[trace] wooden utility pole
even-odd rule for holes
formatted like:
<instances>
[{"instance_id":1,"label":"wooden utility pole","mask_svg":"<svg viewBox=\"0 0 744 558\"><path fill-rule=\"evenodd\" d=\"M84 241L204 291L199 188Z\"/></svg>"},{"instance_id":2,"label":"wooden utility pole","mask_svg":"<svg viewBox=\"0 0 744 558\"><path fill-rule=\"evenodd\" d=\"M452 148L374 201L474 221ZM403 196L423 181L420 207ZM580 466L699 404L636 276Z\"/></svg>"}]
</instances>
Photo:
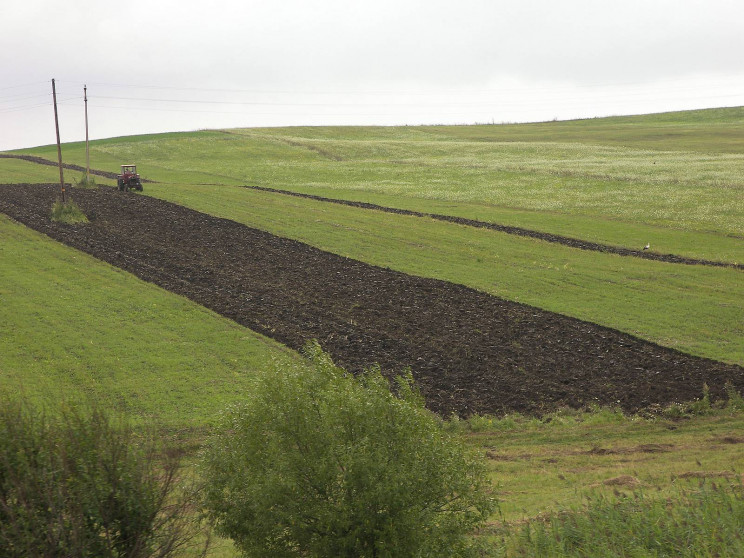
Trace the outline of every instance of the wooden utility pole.
<instances>
[{"instance_id":1,"label":"wooden utility pole","mask_svg":"<svg viewBox=\"0 0 744 558\"><path fill-rule=\"evenodd\" d=\"M62 196L62 203L66 203L65 187L63 173L61 149L58 119L58 115L56 97L56 93L55 80L52 78L53 102L54 106L55 124L57 144L60 179L61 192Z\"/></svg>"},{"instance_id":2,"label":"wooden utility pole","mask_svg":"<svg viewBox=\"0 0 744 558\"><path fill-rule=\"evenodd\" d=\"M88 123L88 119L87 96L87 85L84 85L84 93L85 115L85 120L86 142L86 179L85 177L86 185L89 181L90 168L89 153L89 146Z\"/></svg>"}]
</instances>

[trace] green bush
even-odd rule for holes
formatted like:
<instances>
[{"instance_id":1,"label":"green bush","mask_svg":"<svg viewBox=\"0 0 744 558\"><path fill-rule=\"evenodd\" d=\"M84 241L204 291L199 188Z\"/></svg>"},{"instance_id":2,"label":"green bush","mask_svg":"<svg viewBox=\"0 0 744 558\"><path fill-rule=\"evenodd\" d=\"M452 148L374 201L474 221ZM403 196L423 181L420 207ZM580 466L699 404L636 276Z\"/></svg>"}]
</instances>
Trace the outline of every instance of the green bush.
<instances>
[{"instance_id":1,"label":"green bush","mask_svg":"<svg viewBox=\"0 0 744 558\"><path fill-rule=\"evenodd\" d=\"M87 223L89 222L87 218L80 208L71 200L68 200L64 203L57 198L52 207L51 218L52 220L68 224Z\"/></svg>"},{"instance_id":2,"label":"green bush","mask_svg":"<svg viewBox=\"0 0 744 558\"><path fill-rule=\"evenodd\" d=\"M483 465L466 451L460 440L445 433L441 420L425 409L410 376L396 380L395 395L377 369L356 378L337 368L315 343L306 349L307 363L278 367L257 379L245 401L228 409L221 417L215 434L206 445L203 460L206 506L217 532L232 539L245 556L367 557L456 556L468 553L470 531L489 516L492 506Z\"/></svg>"},{"instance_id":3,"label":"green bush","mask_svg":"<svg viewBox=\"0 0 744 558\"><path fill-rule=\"evenodd\" d=\"M190 497L177 484L178 460L172 455L159 455L152 444L142 444L128 426L114 422L101 410L82 411L66 408L52 418L31 409L28 405L6 399L0 408L0 555L5 557L57 556L94 557L166 557L189 544L193 533L187 511Z\"/></svg>"}]
</instances>

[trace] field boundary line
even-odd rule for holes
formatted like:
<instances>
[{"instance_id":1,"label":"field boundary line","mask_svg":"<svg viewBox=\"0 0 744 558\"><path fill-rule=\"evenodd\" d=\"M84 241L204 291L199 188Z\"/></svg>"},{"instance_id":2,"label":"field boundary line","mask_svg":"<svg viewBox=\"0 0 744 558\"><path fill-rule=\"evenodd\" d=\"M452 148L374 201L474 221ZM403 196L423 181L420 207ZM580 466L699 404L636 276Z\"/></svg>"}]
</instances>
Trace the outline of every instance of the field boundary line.
<instances>
[{"instance_id":1,"label":"field boundary line","mask_svg":"<svg viewBox=\"0 0 744 558\"><path fill-rule=\"evenodd\" d=\"M371 203L332 198L280 189L251 185L244 185L245 188L320 201L353 207L403 215L428 218L478 228L484 228L513 235L537 239L578 249L663 262L687 265L696 265L729 268L744 270L744 264L707 260L641 250L635 250L612 245L592 242L570 237L513 226L481 221L460 217L389 207Z\"/></svg>"}]
</instances>

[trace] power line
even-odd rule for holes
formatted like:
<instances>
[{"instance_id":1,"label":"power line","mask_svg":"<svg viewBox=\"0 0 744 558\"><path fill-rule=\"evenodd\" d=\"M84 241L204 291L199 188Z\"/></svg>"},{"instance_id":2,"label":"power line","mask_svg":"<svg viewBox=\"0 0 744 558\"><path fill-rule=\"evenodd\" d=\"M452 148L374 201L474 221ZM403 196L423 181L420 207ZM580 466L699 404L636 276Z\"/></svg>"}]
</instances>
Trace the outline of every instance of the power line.
<instances>
[{"instance_id":1,"label":"power line","mask_svg":"<svg viewBox=\"0 0 744 558\"><path fill-rule=\"evenodd\" d=\"M45 97L49 97L48 92L43 94L31 95L15 95L4 97L0 97L0 103L12 102L35 98Z\"/></svg>"},{"instance_id":2,"label":"power line","mask_svg":"<svg viewBox=\"0 0 744 558\"><path fill-rule=\"evenodd\" d=\"M334 107L403 107L412 106L419 107L424 106L434 108L440 106L475 106L494 105L499 106L503 104L504 100L498 98L486 101L469 101L451 100L424 105L420 103L400 102L351 103L339 102L315 103L297 102L293 103L287 102L259 101L233 101L153 98L104 96L98 95L90 98L125 101L138 101L162 103L198 104L209 105L230 105L263 106L308 107L321 107L325 106ZM626 99L630 97L653 97L658 94L650 92L642 93L616 93L612 95L604 95L599 97L605 99ZM694 98L726 98L742 96L744 92L734 94L698 96ZM598 98L596 96L588 97L578 97L574 95L564 98L576 101ZM557 99L553 95L548 102L554 103Z\"/></svg>"},{"instance_id":3,"label":"power line","mask_svg":"<svg viewBox=\"0 0 744 558\"><path fill-rule=\"evenodd\" d=\"M600 88L633 87L657 87L661 84L665 85L689 82L690 78L679 78L667 79L662 82L647 81L590 83L586 84L558 84L539 86L507 87L479 89L431 89L427 91L385 90L351 90L275 89L243 89L166 86L150 84L129 84L94 82L88 82L88 85L115 88L165 90L174 91L236 93L265 94L324 95L369 95L432 96L450 94L476 94L515 93L523 92L585 89ZM708 83L697 87L719 88L726 82L738 84L744 82L744 75ZM68 82L62 82L78 85L77 82Z\"/></svg>"},{"instance_id":4,"label":"power line","mask_svg":"<svg viewBox=\"0 0 744 558\"><path fill-rule=\"evenodd\" d=\"M336 117L376 117L393 116L392 112L380 113L360 113L356 112L336 113L316 113L312 114L304 112L300 114L283 112L249 111L233 111L137 106L122 106L97 103L90 99L90 107L95 108L102 108L119 110L205 114L212 114L254 116L313 116ZM548 100L523 103L511 101L486 104L474 104L453 103L441 106L452 107L465 107L471 110L463 110L456 112L443 112L434 106L424 107L414 113L406 110L406 115L428 115L434 110L438 116L455 116L471 114L475 111L486 111L493 112L494 107L501 111L508 110L524 110L530 108L539 108L543 110L552 107L559 111L567 108L559 106L554 99ZM325 105L309 104L294 104L289 106L299 108L325 106L331 108L373 106L382 108L387 107L391 109L409 105L345 105L329 104ZM744 103L744 94L733 94L704 97L677 97L672 100L679 102L704 101L703 100L740 97ZM647 99L636 99L636 103ZM263 105L260 103L252 106Z\"/></svg>"},{"instance_id":5,"label":"power line","mask_svg":"<svg viewBox=\"0 0 744 558\"><path fill-rule=\"evenodd\" d=\"M50 81L46 80L48 81L35 82L15 85L3 87L0 88L0 91L25 87L34 86L42 84L48 85Z\"/></svg>"},{"instance_id":6,"label":"power line","mask_svg":"<svg viewBox=\"0 0 744 558\"><path fill-rule=\"evenodd\" d=\"M45 106L52 106L52 101L50 98L48 102L32 104L28 105L23 105L7 107L0 107L0 113L7 113L14 112ZM63 102L80 99L81 97L76 96L74 97L67 97L62 99L58 99L58 104L62 104Z\"/></svg>"}]
</instances>

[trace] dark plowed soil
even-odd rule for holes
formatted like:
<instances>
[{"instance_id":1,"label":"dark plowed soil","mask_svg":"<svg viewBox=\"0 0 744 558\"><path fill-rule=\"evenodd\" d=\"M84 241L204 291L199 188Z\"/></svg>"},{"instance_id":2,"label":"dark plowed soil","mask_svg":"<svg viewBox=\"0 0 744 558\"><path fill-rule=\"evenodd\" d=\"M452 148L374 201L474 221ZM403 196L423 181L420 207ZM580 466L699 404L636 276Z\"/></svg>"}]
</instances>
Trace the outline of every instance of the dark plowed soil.
<instances>
[{"instance_id":1,"label":"dark plowed soil","mask_svg":"<svg viewBox=\"0 0 744 558\"><path fill-rule=\"evenodd\" d=\"M338 363L355 372L377 362L388 372L410 367L430 408L442 414L499 413L510 411L538 413L563 405L578 407L594 402L618 405L631 412L654 404L698 398L706 382L717 397L728 380L744 391L744 369L670 350L606 328L501 299L459 285L410 276L327 253L307 245L152 198L105 188L73 191L74 199L92 221L89 225L69 226L51 222L47 216L58 189L52 185L0 185L0 210L28 226L199 303L296 349L308 339L316 338Z\"/></svg>"},{"instance_id":2,"label":"dark plowed soil","mask_svg":"<svg viewBox=\"0 0 744 558\"><path fill-rule=\"evenodd\" d=\"M657 261L690 265L700 265L718 267L727 267L744 270L744 264L731 263L685 257L672 254L662 254L651 251L637 250L604 244L596 243L574 238L524 228L474 220L461 217L427 213L403 209L387 207L369 203L323 197L309 194L256 186L246 186L253 189L350 206L381 211L398 214L430 218L478 228L485 228L509 234L537 239L583 250L594 251Z\"/></svg>"}]
</instances>

